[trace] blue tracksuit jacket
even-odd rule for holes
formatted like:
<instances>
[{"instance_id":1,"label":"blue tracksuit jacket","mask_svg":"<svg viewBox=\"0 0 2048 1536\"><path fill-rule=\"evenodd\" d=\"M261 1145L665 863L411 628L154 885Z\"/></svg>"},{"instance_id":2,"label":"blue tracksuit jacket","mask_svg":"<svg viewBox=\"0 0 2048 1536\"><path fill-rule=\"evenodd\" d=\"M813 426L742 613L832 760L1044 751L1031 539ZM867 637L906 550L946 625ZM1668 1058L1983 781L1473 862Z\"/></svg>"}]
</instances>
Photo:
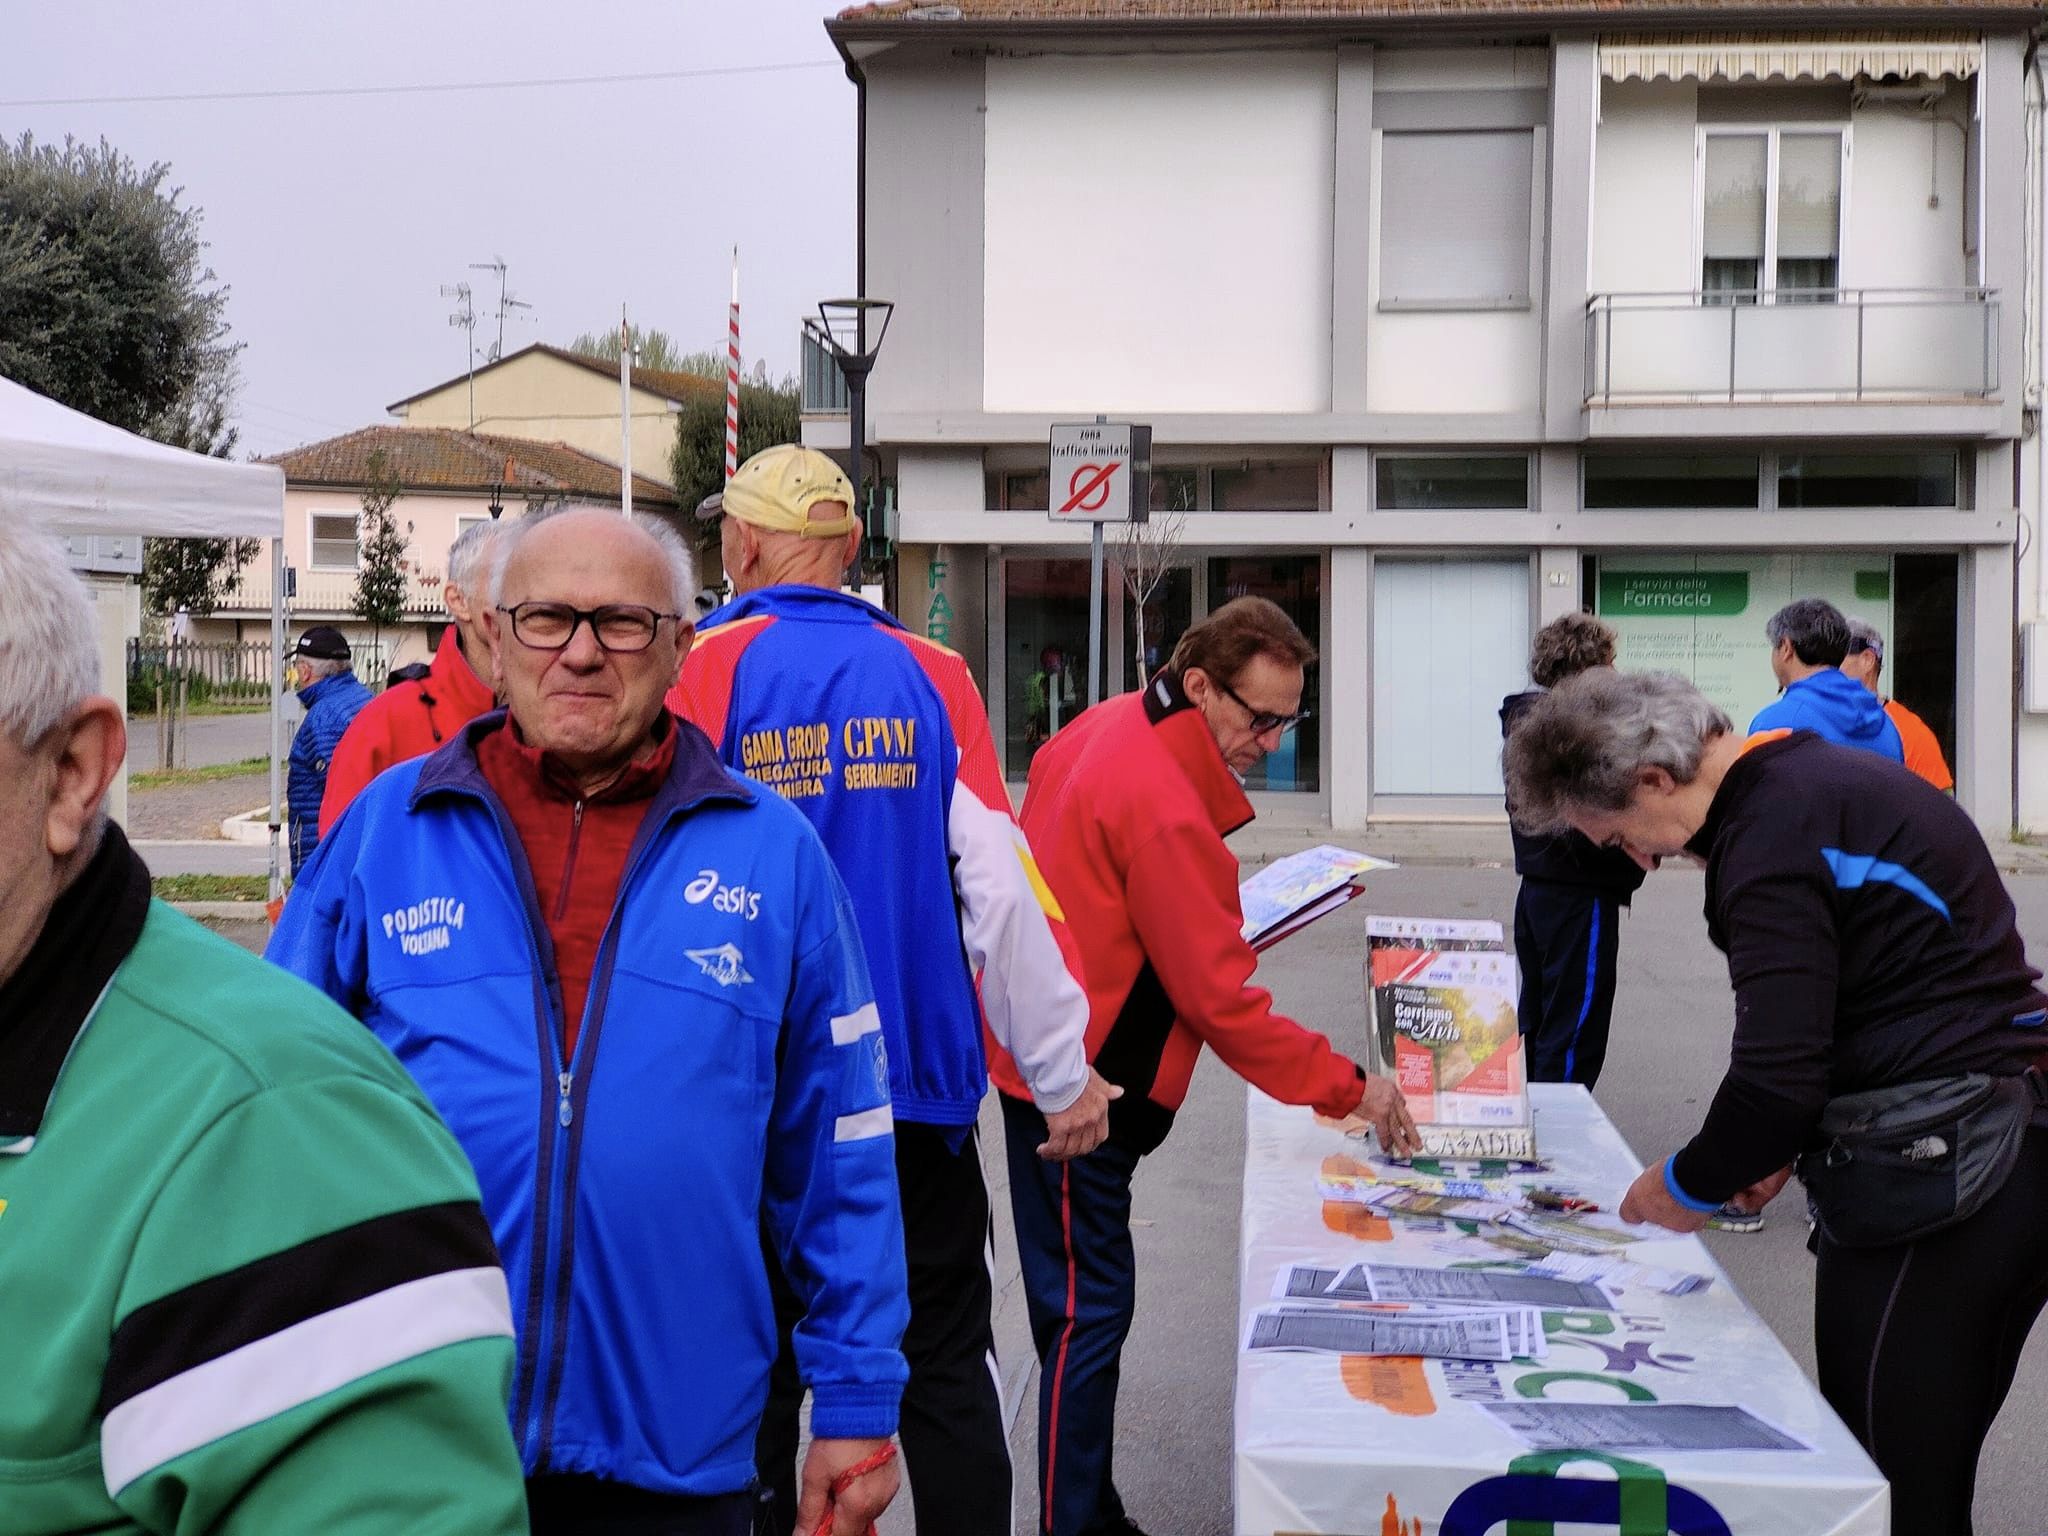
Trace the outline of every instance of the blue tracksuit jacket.
<instances>
[{"instance_id":1,"label":"blue tracksuit jacket","mask_svg":"<svg viewBox=\"0 0 2048 1536\"><path fill-rule=\"evenodd\" d=\"M333 752L353 719L372 698L372 692L349 670L320 679L297 693L307 711L292 739L288 760L288 831L291 868L295 876L318 842L318 816Z\"/></svg>"},{"instance_id":2,"label":"blue tracksuit jacket","mask_svg":"<svg viewBox=\"0 0 2048 1536\"><path fill-rule=\"evenodd\" d=\"M891 1434L906 1370L898 1345L909 1316L884 1048L852 911L823 846L796 810L721 766L700 732L682 724L675 764L636 836L597 961L573 1057L563 1061L560 989L523 851L476 762L475 743L506 718L493 712L428 757L392 767L370 784L324 839L289 899L267 955L358 1015L414 1074L475 1165L513 1297L519 1347L511 1424L528 1472L587 1473L673 1494L726 1494L746 1487L777 1338L760 1240L762 1214L807 1311L794 1344L820 1436L863 1437Z\"/></svg>"}]
</instances>

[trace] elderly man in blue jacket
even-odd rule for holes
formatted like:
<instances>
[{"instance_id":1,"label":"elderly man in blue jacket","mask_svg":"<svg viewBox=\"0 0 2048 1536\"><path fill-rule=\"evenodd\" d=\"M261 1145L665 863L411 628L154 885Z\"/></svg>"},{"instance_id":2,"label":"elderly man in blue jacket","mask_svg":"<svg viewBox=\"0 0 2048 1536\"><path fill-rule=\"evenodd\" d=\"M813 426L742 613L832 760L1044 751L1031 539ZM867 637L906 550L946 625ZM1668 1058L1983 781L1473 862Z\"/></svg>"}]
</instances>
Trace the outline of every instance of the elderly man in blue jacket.
<instances>
[{"instance_id":1,"label":"elderly man in blue jacket","mask_svg":"<svg viewBox=\"0 0 2048 1536\"><path fill-rule=\"evenodd\" d=\"M1877 696L1840 670L1852 638L1846 616L1824 599L1802 598L1785 605L1766 622L1766 634L1773 646L1772 669L1783 691L1781 697L1757 713L1750 725L1750 734L1773 730L1807 730L1840 745L1870 750L1899 763L1905 759L1901 736Z\"/></svg>"},{"instance_id":2,"label":"elderly man in blue jacket","mask_svg":"<svg viewBox=\"0 0 2048 1536\"><path fill-rule=\"evenodd\" d=\"M289 755L287 784L290 864L295 876L319 842L318 816L334 751L348 727L374 696L352 671L352 652L344 635L334 627L322 625L308 628L300 637L293 651L299 698L307 711L294 735Z\"/></svg>"},{"instance_id":3,"label":"elderly man in blue jacket","mask_svg":"<svg viewBox=\"0 0 2048 1536\"><path fill-rule=\"evenodd\" d=\"M828 854L803 816L775 793L726 769L702 733L662 707L689 641L694 579L674 534L588 508L514 524L496 550L487 623L507 711L484 714L434 754L393 767L373 781L329 832L289 900L268 954L359 1016L415 1075L474 1163L513 1295L520 1353L511 1408L537 1536L749 1536L756 1512L753 1447L777 1344L761 1225L806 1307L794 1350L814 1405L796 1529L864 1530L897 1489L892 1445L906 1369L899 1347L908 1312L886 1056L856 920Z\"/></svg>"}]
</instances>

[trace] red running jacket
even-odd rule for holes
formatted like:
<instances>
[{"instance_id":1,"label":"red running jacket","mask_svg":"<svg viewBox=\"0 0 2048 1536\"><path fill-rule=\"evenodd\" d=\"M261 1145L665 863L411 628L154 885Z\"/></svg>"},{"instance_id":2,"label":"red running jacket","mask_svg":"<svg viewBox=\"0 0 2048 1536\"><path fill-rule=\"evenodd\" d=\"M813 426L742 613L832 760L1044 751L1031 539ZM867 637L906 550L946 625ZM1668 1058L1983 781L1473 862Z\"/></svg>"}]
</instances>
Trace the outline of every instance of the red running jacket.
<instances>
[{"instance_id":1,"label":"red running jacket","mask_svg":"<svg viewBox=\"0 0 2048 1536\"><path fill-rule=\"evenodd\" d=\"M323 838L365 786L387 767L432 752L469 722L496 707L492 686L473 671L460 649L457 625L449 624L444 631L427 678L390 687L359 711L334 751L319 812L318 829Z\"/></svg>"},{"instance_id":2,"label":"red running jacket","mask_svg":"<svg viewBox=\"0 0 2048 1536\"><path fill-rule=\"evenodd\" d=\"M1163 675L1142 692L1117 697L1083 713L1039 750L1031 769L1021 818L1025 834L1079 944L1090 1005L1087 1053L1100 1074L1126 1091L1111 1107L1111 1138L1141 1153L1152 1150L1168 1135L1204 1042L1233 1070L1273 1097L1333 1115L1349 1114L1363 1098L1364 1073L1323 1037L1275 1011L1269 993L1251 982L1258 961L1242 935L1237 861L1222 838L1253 820L1253 809L1199 713L1172 678ZM992 1074L1000 1090L1024 1099L1025 1088L1008 1056L992 1050Z\"/></svg>"}]
</instances>

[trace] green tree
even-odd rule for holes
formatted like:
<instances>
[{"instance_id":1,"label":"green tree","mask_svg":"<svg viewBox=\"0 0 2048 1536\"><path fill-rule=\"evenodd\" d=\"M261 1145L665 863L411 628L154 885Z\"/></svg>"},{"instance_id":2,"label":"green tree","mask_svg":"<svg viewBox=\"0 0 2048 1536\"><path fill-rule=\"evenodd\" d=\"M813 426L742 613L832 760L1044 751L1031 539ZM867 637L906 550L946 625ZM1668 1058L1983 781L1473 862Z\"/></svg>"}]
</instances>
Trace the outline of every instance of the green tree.
<instances>
[{"instance_id":1,"label":"green tree","mask_svg":"<svg viewBox=\"0 0 2048 1536\"><path fill-rule=\"evenodd\" d=\"M67 138L61 146L39 145L27 134L13 144L0 140L0 374L112 425L165 441L206 439L200 451L213 451L225 432L225 408L232 398L237 345L229 342L225 311L228 292L205 262L199 210L181 205L182 190L168 185L168 165L141 168L102 139L95 147Z\"/></svg>"},{"instance_id":2,"label":"green tree","mask_svg":"<svg viewBox=\"0 0 2048 1536\"><path fill-rule=\"evenodd\" d=\"M239 346L228 341L226 292L205 262L199 210L184 206L164 164L141 168L106 142L39 145L26 133L17 143L0 142L0 374L100 420L191 451L227 458L237 441L230 423ZM144 598L154 613L210 612L242 566L260 550L259 540L151 540L145 541Z\"/></svg>"},{"instance_id":3,"label":"green tree","mask_svg":"<svg viewBox=\"0 0 2048 1536\"><path fill-rule=\"evenodd\" d=\"M368 467L368 482L360 497L358 577L353 602L355 614L373 627L374 642L381 653L381 631L396 624L402 615L407 583L405 565L408 538L391 509L404 491L381 449L371 452Z\"/></svg>"},{"instance_id":4,"label":"green tree","mask_svg":"<svg viewBox=\"0 0 2048 1536\"><path fill-rule=\"evenodd\" d=\"M659 371L697 373L707 377L723 379L725 368L723 355L710 352L685 352L669 334L657 328L630 326L636 367ZM620 356L620 335L615 327L605 331L588 331L580 334L568 344L568 350L615 364Z\"/></svg>"},{"instance_id":5,"label":"green tree","mask_svg":"<svg viewBox=\"0 0 2048 1536\"><path fill-rule=\"evenodd\" d=\"M678 414L677 440L671 459L672 478L678 500L688 514L701 500L722 486L724 479L725 403L722 396L708 396L684 402ZM739 454L741 461L766 447L799 440L800 404L795 382L787 379L777 384L741 384Z\"/></svg>"}]
</instances>

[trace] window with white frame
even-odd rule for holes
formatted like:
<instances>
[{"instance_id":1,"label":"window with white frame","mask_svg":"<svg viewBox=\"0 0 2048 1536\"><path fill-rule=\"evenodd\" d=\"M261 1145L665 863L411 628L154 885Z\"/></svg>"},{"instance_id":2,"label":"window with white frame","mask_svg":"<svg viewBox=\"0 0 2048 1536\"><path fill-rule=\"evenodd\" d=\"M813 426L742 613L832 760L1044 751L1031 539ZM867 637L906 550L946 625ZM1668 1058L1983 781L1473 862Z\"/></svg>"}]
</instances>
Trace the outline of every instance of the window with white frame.
<instances>
[{"instance_id":1,"label":"window with white frame","mask_svg":"<svg viewBox=\"0 0 2048 1536\"><path fill-rule=\"evenodd\" d=\"M337 570L355 570L359 568L358 536L359 520L355 513L316 513L310 514L310 566L314 569Z\"/></svg>"},{"instance_id":2,"label":"window with white frame","mask_svg":"<svg viewBox=\"0 0 2048 1536\"><path fill-rule=\"evenodd\" d=\"M1716 128L1699 130L1701 288L1708 304L1830 302L1839 287L1843 191L1848 144L1844 130L1782 127Z\"/></svg>"},{"instance_id":3,"label":"window with white frame","mask_svg":"<svg viewBox=\"0 0 2048 1536\"><path fill-rule=\"evenodd\" d=\"M1535 134L1529 129L1386 131L1381 134L1379 255L1380 309L1525 309L1531 302L1531 221Z\"/></svg>"}]
</instances>

